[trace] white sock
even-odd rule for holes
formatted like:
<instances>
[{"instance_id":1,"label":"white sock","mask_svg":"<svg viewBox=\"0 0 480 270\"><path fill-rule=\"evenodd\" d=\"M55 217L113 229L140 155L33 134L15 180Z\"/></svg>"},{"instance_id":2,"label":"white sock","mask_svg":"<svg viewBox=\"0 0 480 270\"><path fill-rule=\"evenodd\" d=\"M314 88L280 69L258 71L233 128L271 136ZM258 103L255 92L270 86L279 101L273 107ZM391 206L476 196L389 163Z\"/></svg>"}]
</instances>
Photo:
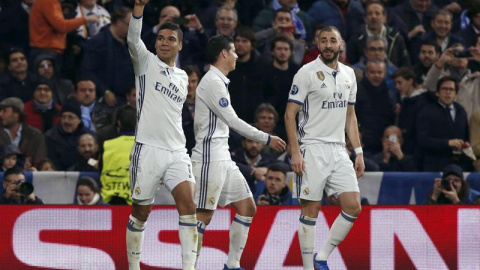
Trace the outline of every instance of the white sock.
<instances>
[{"instance_id":1,"label":"white sock","mask_svg":"<svg viewBox=\"0 0 480 270\"><path fill-rule=\"evenodd\" d=\"M308 216L301 215L299 221L300 221L299 226L298 235L301 252L302 259L303 263L303 270L314 270L313 259L313 252L315 243L316 231L315 225L317 218L308 217Z\"/></svg>"},{"instance_id":2,"label":"white sock","mask_svg":"<svg viewBox=\"0 0 480 270\"><path fill-rule=\"evenodd\" d=\"M247 217L236 214L233 221L231 225L229 234L230 238L229 250L227 263L226 264L228 268L240 268L240 259L248 237L249 228L252 221L254 217Z\"/></svg>"},{"instance_id":3,"label":"white sock","mask_svg":"<svg viewBox=\"0 0 480 270\"><path fill-rule=\"evenodd\" d=\"M179 218L179 236L182 249L182 270L194 270L194 267L196 259L198 235L197 230L197 222L196 215L194 214L192 215L181 215Z\"/></svg>"},{"instance_id":4,"label":"white sock","mask_svg":"<svg viewBox=\"0 0 480 270\"><path fill-rule=\"evenodd\" d=\"M328 257L335 248L337 246L342 242L352 227L354 222L356 218L349 215L342 211L339 215L338 215L331 228L326 242L321 249L317 255L316 260L327 260Z\"/></svg>"},{"instance_id":5,"label":"white sock","mask_svg":"<svg viewBox=\"0 0 480 270\"><path fill-rule=\"evenodd\" d=\"M197 265L198 260L200 253L201 248L203 243L203 238L206 227L206 226L203 222L199 221L197 221L198 242L197 245L197 253L195 265Z\"/></svg>"},{"instance_id":6,"label":"white sock","mask_svg":"<svg viewBox=\"0 0 480 270\"><path fill-rule=\"evenodd\" d=\"M140 270L140 260L141 256L144 237L144 230L146 226L146 222L143 222L130 215L129 220L127 225L126 236L127 255L127 259L129 264L129 270Z\"/></svg>"}]
</instances>

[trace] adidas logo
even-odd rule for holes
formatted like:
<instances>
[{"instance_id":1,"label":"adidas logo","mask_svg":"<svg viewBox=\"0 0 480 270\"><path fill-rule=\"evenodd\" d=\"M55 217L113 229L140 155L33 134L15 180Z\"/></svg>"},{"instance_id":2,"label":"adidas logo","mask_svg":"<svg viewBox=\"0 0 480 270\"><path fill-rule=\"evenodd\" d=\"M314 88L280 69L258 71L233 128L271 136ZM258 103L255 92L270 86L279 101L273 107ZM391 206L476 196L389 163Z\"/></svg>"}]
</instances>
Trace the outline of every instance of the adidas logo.
<instances>
[{"instance_id":1,"label":"adidas logo","mask_svg":"<svg viewBox=\"0 0 480 270\"><path fill-rule=\"evenodd\" d=\"M321 86L321 88L327 88L326 84L324 82Z\"/></svg>"},{"instance_id":2,"label":"adidas logo","mask_svg":"<svg viewBox=\"0 0 480 270\"><path fill-rule=\"evenodd\" d=\"M162 75L167 76L167 74L165 70L161 70L160 73Z\"/></svg>"}]
</instances>

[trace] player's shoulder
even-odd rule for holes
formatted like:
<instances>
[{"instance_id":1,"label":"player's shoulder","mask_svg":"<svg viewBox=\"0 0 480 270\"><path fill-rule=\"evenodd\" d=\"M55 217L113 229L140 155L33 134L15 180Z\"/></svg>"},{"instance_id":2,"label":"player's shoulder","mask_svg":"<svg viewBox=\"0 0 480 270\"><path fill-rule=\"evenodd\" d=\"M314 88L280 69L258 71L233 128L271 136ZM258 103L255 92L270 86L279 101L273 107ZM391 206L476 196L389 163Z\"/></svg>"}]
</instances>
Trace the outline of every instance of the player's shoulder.
<instances>
[{"instance_id":1,"label":"player's shoulder","mask_svg":"<svg viewBox=\"0 0 480 270\"><path fill-rule=\"evenodd\" d=\"M303 65L297 72L296 75L298 76L307 77L316 72L318 68L316 63L315 60Z\"/></svg>"},{"instance_id":2,"label":"player's shoulder","mask_svg":"<svg viewBox=\"0 0 480 270\"><path fill-rule=\"evenodd\" d=\"M349 76L355 76L353 68L340 62L338 62L338 67L340 70L344 70L348 75L349 73Z\"/></svg>"}]
</instances>

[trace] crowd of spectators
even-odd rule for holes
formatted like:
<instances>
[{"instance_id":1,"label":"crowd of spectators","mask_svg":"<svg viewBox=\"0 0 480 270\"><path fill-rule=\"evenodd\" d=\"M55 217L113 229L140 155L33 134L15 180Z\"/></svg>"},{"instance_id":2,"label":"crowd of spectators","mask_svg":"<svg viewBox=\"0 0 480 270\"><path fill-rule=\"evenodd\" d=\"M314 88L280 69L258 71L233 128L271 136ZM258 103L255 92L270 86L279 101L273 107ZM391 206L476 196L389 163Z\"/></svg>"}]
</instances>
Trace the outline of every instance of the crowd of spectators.
<instances>
[{"instance_id":1,"label":"crowd of spectators","mask_svg":"<svg viewBox=\"0 0 480 270\"><path fill-rule=\"evenodd\" d=\"M193 128L196 86L207 69L203 52L208 38L218 34L232 35L238 57L235 70L228 75L230 99L239 117L266 132L286 139L283 117L292 80L299 67L317 58L316 38L322 25L333 25L339 29L345 42L339 60L353 68L357 77L358 93L355 107L363 144L367 171L441 171L449 164L456 164L464 171L480 171L480 162L474 160L480 153L480 0L305 0L240 1L232 0L160 0L147 3L143 21L142 38L147 48L153 52L157 29L163 24L170 21L181 25L183 32L183 47L175 63L189 75L188 95L183 110L183 124L189 154L195 143ZM134 0L0 0L0 125L2 172L16 167L32 171L95 171L101 173L103 186L108 176L103 169L111 170L112 162L105 159L105 155L114 159L127 158L136 120L136 97L135 80L126 40ZM274 152L231 131L230 152L254 192L256 182L271 178L281 183L284 167L268 167L279 162L289 168L289 154ZM129 189L123 167L117 173L123 177L122 188L116 195L105 195L87 183L92 191L104 195L103 199L114 204L132 203L127 193ZM285 192L283 184L277 185L272 180L264 192ZM353 160L355 156L347 141L347 148ZM473 155L466 155L471 148Z\"/></svg>"}]
</instances>

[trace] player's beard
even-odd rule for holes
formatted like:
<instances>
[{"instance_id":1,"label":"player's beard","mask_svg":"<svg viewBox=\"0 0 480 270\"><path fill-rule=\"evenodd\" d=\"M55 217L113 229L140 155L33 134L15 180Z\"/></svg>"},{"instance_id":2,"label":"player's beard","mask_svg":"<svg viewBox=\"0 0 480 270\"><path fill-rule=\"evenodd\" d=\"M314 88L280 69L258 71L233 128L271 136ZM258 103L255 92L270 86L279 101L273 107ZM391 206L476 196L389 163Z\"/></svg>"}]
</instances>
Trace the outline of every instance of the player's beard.
<instances>
[{"instance_id":1,"label":"player's beard","mask_svg":"<svg viewBox=\"0 0 480 270\"><path fill-rule=\"evenodd\" d=\"M337 60L340 52L340 50L334 51L336 50L330 49L326 49L322 51L320 56L325 64L329 64ZM327 58L324 56L324 52L327 52L325 51L329 51L333 52L333 54L332 56Z\"/></svg>"}]
</instances>

